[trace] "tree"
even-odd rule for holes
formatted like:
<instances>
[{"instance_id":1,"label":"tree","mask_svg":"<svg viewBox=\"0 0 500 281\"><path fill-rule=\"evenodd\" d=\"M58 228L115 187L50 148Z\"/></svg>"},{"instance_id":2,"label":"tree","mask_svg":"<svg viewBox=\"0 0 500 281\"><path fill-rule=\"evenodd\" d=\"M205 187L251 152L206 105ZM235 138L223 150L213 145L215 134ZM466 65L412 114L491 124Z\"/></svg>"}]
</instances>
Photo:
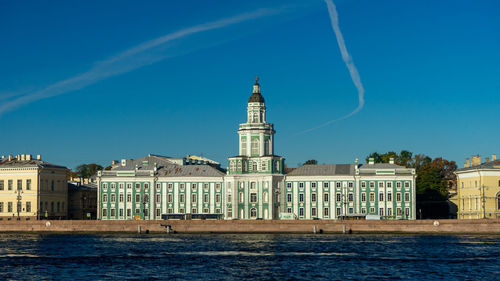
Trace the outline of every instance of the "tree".
<instances>
[{"instance_id":1,"label":"tree","mask_svg":"<svg viewBox=\"0 0 500 281\"><path fill-rule=\"evenodd\" d=\"M98 164L93 163L91 164L82 164L76 167L76 173L81 180L82 181L85 179L89 179L93 176L97 174L97 171L103 170L103 168L102 166Z\"/></svg>"},{"instance_id":2,"label":"tree","mask_svg":"<svg viewBox=\"0 0 500 281\"><path fill-rule=\"evenodd\" d=\"M311 159L309 160L308 160L302 165L317 165L317 160Z\"/></svg>"}]
</instances>

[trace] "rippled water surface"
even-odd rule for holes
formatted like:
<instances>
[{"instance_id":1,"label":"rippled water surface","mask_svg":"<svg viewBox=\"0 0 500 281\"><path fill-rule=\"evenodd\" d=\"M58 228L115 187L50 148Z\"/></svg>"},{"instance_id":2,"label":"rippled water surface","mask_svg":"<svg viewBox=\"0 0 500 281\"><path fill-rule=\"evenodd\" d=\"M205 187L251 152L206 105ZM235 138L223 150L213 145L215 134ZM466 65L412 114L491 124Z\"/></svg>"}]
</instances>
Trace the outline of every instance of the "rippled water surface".
<instances>
[{"instance_id":1,"label":"rippled water surface","mask_svg":"<svg viewBox=\"0 0 500 281\"><path fill-rule=\"evenodd\" d=\"M242 278L263 279L373 279L384 278L399 279L492 280L500 278L500 236L440 236L378 235L195 235L70 235L0 234L0 279L198 279L238 279Z\"/></svg>"}]
</instances>

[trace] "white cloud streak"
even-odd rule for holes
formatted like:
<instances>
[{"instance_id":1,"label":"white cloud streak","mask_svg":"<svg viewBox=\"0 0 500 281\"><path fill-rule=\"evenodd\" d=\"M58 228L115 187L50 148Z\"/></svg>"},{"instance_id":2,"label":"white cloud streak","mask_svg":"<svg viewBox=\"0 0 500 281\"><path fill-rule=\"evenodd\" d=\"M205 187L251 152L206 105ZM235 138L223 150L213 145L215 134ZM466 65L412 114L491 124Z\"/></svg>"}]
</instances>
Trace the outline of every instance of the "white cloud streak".
<instances>
[{"instance_id":1,"label":"white cloud streak","mask_svg":"<svg viewBox=\"0 0 500 281\"><path fill-rule=\"evenodd\" d=\"M22 92L15 94L10 94L0 99L10 99L0 105L0 116L7 112L14 110L23 105L31 103L40 100L56 96L80 89L107 78L129 72L133 70L162 60L170 56L168 54L156 53L150 53L156 48L164 47L168 43L181 38L198 33L222 28L246 21L277 13L280 9L260 9L255 11L215 21L194 26L176 31L138 45L122 52L106 60L98 62L89 70L85 72L64 80L57 82L42 89L28 93ZM11 99L16 96L17 98Z\"/></svg>"},{"instance_id":2,"label":"white cloud streak","mask_svg":"<svg viewBox=\"0 0 500 281\"><path fill-rule=\"evenodd\" d=\"M325 0L327 5L332 27L334 31L341 54L342 58L346 65L349 71L352 80L358 92L358 101L359 99L358 107L354 109L351 113L336 119L331 120L323 124L316 127L311 128L300 133L305 133L316 130L320 128L324 127L338 121L346 119L352 116L360 111L363 107L365 102L364 97L365 90L361 82L361 79L357 69L346 47L344 39L339 26L338 18L338 14L335 6L332 0Z\"/></svg>"}]
</instances>

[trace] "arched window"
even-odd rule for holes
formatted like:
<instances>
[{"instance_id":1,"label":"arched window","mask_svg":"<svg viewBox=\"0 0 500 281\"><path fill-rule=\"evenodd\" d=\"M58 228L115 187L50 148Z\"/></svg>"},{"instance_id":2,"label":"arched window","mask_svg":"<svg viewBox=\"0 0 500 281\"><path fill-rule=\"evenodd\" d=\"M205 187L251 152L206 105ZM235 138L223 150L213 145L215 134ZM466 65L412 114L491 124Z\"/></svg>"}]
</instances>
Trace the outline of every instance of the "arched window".
<instances>
[{"instance_id":1,"label":"arched window","mask_svg":"<svg viewBox=\"0 0 500 281\"><path fill-rule=\"evenodd\" d=\"M497 209L499 209L500 211L500 193L498 193L497 196Z\"/></svg>"},{"instance_id":2,"label":"arched window","mask_svg":"<svg viewBox=\"0 0 500 281\"><path fill-rule=\"evenodd\" d=\"M270 149L270 141L268 138L265 142L265 147L264 145L265 152L264 150L264 155L269 155L271 154Z\"/></svg>"},{"instance_id":3,"label":"arched window","mask_svg":"<svg viewBox=\"0 0 500 281\"><path fill-rule=\"evenodd\" d=\"M250 214L251 218L255 218L257 217L257 213L256 208L252 208L250 211Z\"/></svg>"},{"instance_id":4,"label":"arched window","mask_svg":"<svg viewBox=\"0 0 500 281\"><path fill-rule=\"evenodd\" d=\"M258 169L257 161L253 161L252 164L252 169L253 171L257 171Z\"/></svg>"},{"instance_id":5,"label":"arched window","mask_svg":"<svg viewBox=\"0 0 500 281\"><path fill-rule=\"evenodd\" d=\"M252 156L259 155L259 140L256 138L255 138L251 140L251 154Z\"/></svg>"}]
</instances>

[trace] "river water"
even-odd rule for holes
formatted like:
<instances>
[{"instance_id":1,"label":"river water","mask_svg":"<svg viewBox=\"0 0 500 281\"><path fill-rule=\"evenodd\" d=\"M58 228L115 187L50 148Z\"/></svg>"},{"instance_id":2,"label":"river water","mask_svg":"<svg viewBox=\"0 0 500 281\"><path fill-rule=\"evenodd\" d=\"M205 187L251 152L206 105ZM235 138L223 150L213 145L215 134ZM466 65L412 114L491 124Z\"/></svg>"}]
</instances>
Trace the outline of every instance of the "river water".
<instances>
[{"instance_id":1,"label":"river water","mask_svg":"<svg viewBox=\"0 0 500 281\"><path fill-rule=\"evenodd\" d=\"M0 234L0 279L153 279L276 279L285 280L294 279L321 280L389 278L393 279L500 280L500 236L377 235L266 235L262 234L202 235L173 234L169 235L81 235Z\"/></svg>"}]
</instances>

